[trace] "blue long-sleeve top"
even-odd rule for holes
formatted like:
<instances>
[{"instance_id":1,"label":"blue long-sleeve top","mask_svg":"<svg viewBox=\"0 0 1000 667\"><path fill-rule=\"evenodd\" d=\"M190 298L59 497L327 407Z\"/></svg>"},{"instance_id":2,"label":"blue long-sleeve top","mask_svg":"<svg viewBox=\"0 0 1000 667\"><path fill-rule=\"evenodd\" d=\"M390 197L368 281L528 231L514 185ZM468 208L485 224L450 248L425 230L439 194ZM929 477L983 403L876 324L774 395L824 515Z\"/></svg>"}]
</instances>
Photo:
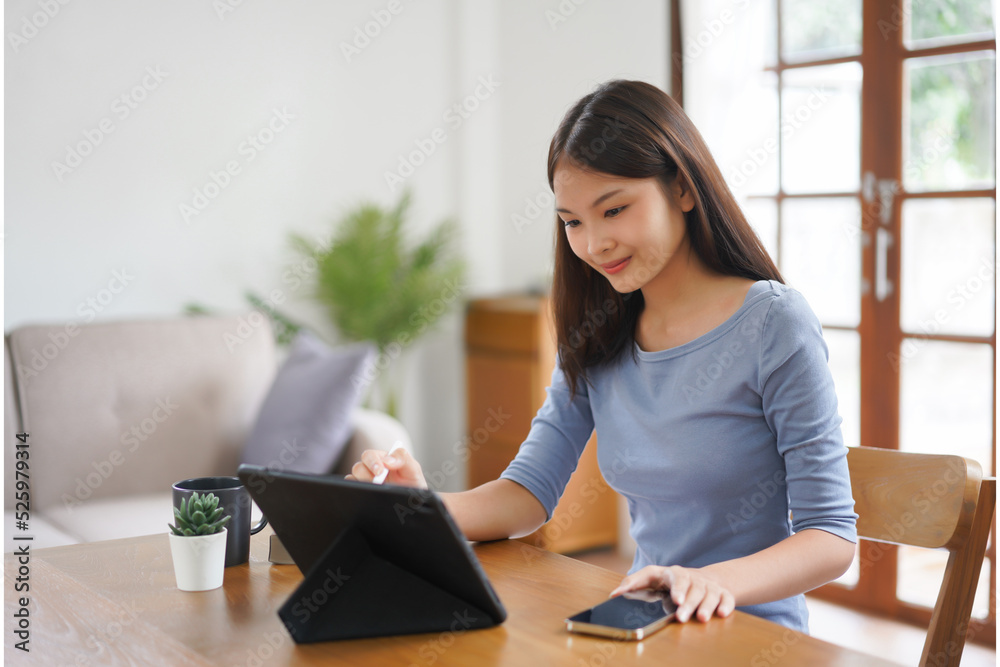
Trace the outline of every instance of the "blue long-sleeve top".
<instances>
[{"instance_id":1,"label":"blue long-sleeve top","mask_svg":"<svg viewBox=\"0 0 1000 667\"><path fill-rule=\"evenodd\" d=\"M803 529L820 529L856 543L856 519L833 381L819 322L800 293L776 281L759 281L751 287L741 308L720 326L688 343L662 351L629 350L613 362L589 369L572 401L567 380L557 365L546 399L518 453L500 477L521 484L540 501L550 518L590 435L596 429L598 466L609 485L627 499L636 551L630 573L648 565L699 567L756 553ZM789 598L739 609L808 633L808 614L802 594Z\"/></svg>"}]
</instances>

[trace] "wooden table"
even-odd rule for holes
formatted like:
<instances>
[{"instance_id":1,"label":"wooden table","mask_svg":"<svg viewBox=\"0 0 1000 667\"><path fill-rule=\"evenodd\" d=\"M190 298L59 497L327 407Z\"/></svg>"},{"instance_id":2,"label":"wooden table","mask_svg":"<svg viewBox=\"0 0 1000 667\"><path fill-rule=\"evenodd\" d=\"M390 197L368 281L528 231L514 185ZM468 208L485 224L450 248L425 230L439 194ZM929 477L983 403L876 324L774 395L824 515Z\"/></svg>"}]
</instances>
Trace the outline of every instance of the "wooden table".
<instances>
[{"instance_id":1,"label":"wooden table","mask_svg":"<svg viewBox=\"0 0 1000 667\"><path fill-rule=\"evenodd\" d=\"M512 540L479 544L474 549L509 614L505 623L491 629L356 640L297 646L292 642L275 612L303 578L295 565L275 566L266 561L268 531L253 537L250 563L226 569L223 588L195 594L176 589L166 534L39 550L30 557L30 654L15 649L14 618L20 594L14 590L18 564L14 555L5 554L5 659L8 664L85 665L241 665L249 667L307 664L368 665L571 665L575 667L642 664L713 665L762 667L776 665L890 665L884 660L839 647L740 612L706 623L673 624L640 642L623 642L566 633L563 618L602 600L621 578L616 573Z\"/></svg>"}]
</instances>

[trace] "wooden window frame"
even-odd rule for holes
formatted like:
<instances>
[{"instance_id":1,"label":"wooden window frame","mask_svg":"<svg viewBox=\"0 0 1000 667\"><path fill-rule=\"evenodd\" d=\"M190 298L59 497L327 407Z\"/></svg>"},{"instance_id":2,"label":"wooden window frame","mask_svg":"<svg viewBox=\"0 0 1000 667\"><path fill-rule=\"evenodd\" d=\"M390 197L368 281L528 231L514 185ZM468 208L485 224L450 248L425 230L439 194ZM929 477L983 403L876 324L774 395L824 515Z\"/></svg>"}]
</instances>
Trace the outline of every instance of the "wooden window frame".
<instances>
[{"instance_id":1,"label":"wooden window frame","mask_svg":"<svg viewBox=\"0 0 1000 667\"><path fill-rule=\"evenodd\" d=\"M781 263L782 202L795 198L855 197L861 204L862 261L862 289L860 319L857 327L825 325L827 329L857 332L861 338L860 365L861 402L860 409L861 444L898 450L900 441L900 380L898 370L890 367L890 353L897 354L907 336L928 340L988 344L994 353L993 392L996 397L996 332L987 337L938 334L904 334L900 325L901 213L903 202L910 199L976 197L996 198L996 189L907 192L902 189L903 85L905 61L912 58L983 51L996 51L996 39L974 41L911 49L904 44L903 0L863 0L862 49L859 55L785 63L779 46L775 66L768 68L777 75L778 119L782 113L782 74L791 69L856 62L862 66L860 175L871 173L882 179L890 179L901 185L887 225L880 223L880 204L864 200L861 191L805 194L786 194L781 183L781 149L777 153L779 176L777 194L752 198L775 202L778 240L776 263ZM927 627L931 616L931 609L897 599L897 546L863 541L859 545L861 564L858 583L852 587L831 583L811 593L817 597ZM987 556L991 570L988 618L970 622L969 641L996 646L996 523L995 516ZM876 252L872 236L880 225L896 239L887 252L887 272L896 287L881 303L874 296ZM683 105L683 67L680 0L671 3L671 88L673 97ZM992 452L991 470L983 473L996 475L996 408L993 415ZM781 0L775 0L776 40L781 44Z\"/></svg>"}]
</instances>

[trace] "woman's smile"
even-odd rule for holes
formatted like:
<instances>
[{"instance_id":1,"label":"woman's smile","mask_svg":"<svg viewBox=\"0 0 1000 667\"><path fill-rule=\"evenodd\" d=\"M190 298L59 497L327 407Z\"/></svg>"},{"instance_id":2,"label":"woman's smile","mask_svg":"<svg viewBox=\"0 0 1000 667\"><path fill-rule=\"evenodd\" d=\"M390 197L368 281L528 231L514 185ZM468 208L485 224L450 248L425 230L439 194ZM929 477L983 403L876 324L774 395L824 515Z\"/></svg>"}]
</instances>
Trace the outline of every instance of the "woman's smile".
<instances>
[{"instance_id":1,"label":"woman's smile","mask_svg":"<svg viewBox=\"0 0 1000 667\"><path fill-rule=\"evenodd\" d=\"M631 255L623 259L601 265L606 274L615 274L623 270L627 266L631 259Z\"/></svg>"}]
</instances>

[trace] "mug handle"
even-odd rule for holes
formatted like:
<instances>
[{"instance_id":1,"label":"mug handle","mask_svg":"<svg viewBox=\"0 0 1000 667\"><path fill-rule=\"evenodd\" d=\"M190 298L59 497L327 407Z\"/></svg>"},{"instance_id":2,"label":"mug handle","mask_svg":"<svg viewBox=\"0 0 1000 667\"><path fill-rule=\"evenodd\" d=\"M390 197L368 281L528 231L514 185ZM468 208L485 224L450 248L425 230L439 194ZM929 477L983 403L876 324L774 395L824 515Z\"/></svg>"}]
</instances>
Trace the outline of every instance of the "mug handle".
<instances>
[{"instance_id":1,"label":"mug handle","mask_svg":"<svg viewBox=\"0 0 1000 667\"><path fill-rule=\"evenodd\" d=\"M261 531L267 524L268 522L265 516L262 515L260 521L256 525L251 527L250 531L250 535L254 535Z\"/></svg>"}]
</instances>

